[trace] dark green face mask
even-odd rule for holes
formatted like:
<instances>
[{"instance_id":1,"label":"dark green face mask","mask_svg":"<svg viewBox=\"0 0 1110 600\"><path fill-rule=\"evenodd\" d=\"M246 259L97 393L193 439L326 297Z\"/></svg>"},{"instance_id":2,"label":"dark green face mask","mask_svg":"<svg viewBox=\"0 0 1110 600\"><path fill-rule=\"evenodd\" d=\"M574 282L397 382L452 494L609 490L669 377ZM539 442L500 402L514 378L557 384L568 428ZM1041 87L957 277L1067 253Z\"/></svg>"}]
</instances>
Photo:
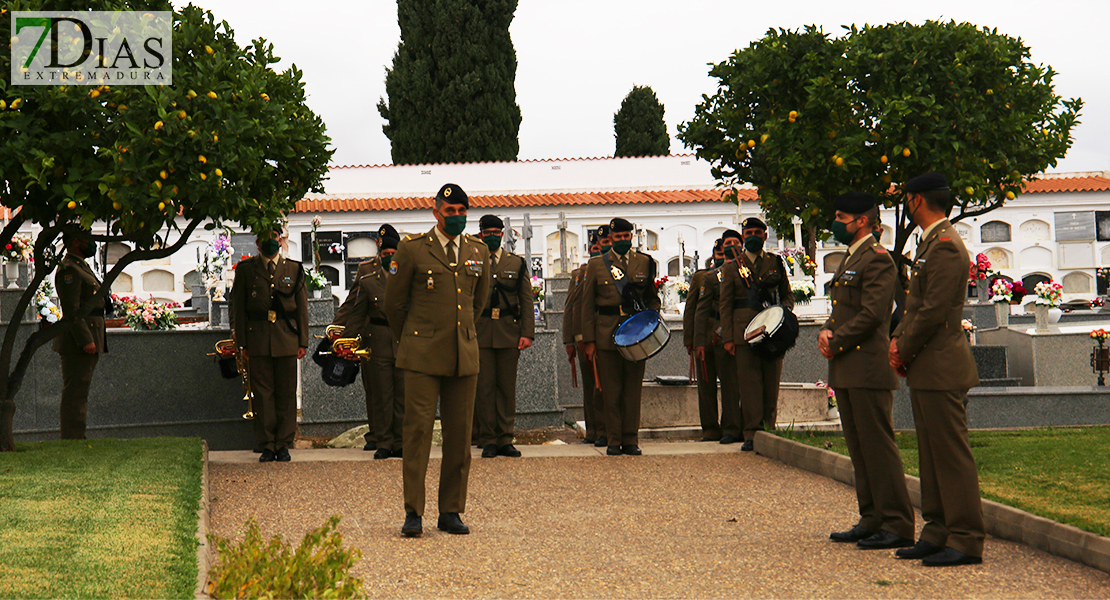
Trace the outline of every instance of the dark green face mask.
<instances>
[{"instance_id":1,"label":"dark green face mask","mask_svg":"<svg viewBox=\"0 0 1110 600\"><path fill-rule=\"evenodd\" d=\"M503 237L502 235L487 235L482 237L482 239L485 243L489 249L491 253L497 251L501 244Z\"/></svg>"},{"instance_id":2,"label":"dark green face mask","mask_svg":"<svg viewBox=\"0 0 1110 600\"><path fill-rule=\"evenodd\" d=\"M722 258L715 258L714 257L713 262L714 267L719 267L723 265L726 259Z\"/></svg>"},{"instance_id":3,"label":"dark green face mask","mask_svg":"<svg viewBox=\"0 0 1110 600\"><path fill-rule=\"evenodd\" d=\"M761 237L755 236L750 236L744 239L744 249L753 254L757 254L762 251L764 245L764 241Z\"/></svg>"},{"instance_id":4,"label":"dark green face mask","mask_svg":"<svg viewBox=\"0 0 1110 600\"><path fill-rule=\"evenodd\" d=\"M589 252L589 256L592 257L590 258L599 256L603 253L599 250L600 251L593 251Z\"/></svg>"},{"instance_id":5,"label":"dark green face mask","mask_svg":"<svg viewBox=\"0 0 1110 600\"><path fill-rule=\"evenodd\" d=\"M260 242L259 247L263 255L268 257L276 254L280 249L280 241L273 239L267 239Z\"/></svg>"},{"instance_id":6,"label":"dark green face mask","mask_svg":"<svg viewBox=\"0 0 1110 600\"><path fill-rule=\"evenodd\" d=\"M600 246L601 252L601 254L606 254L611 250L612 246L611 244L607 245L602 245Z\"/></svg>"},{"instance_id":7,"label":"dark green face mask","mask_svg":"<svg viewBox=\"0 0 1110 600\"><path fill-rule=\"evenodd\" d=\"M449 236L453 237L459 235L465 230L466 224L466 217L465 213L460 215L444 216L444 232Z\"/></svg>"},{"instance_id":8,"label":"dark green face mask","mask_svg":"<svg viewBox=\"0 0 1110 600\"><path fill-rule=\"evenodd\" d=\"M738 258L740 250L739 246L728 245L730 246L723 246L723 250L725 254L727 259L734 259Z\"/></svg>"},{"instance_id":9,"label":"dark green face mask","mask_svg":"<svg viewBox=\"0 0 1110 600\"><path fill-rule=\"evenodd\" d=\"M612 247L617 253L623 256L631 249L632 245L632 240L622 240L620 241L615 241Z\"/></svg>"},{"instance_id":10,"label":"dark green face mask","mask_svg":"<svg viewBox=\"0 0 1110 600\"><path fill-rule=\"evenodd\" d=\"M853 243L855 236L858 232L858 228L854 231L848 231L847 223L840 221L833 221L830 227L830 231L831 231L835 240L841 244L849 246Z\"/></svg>"}]
</instances>

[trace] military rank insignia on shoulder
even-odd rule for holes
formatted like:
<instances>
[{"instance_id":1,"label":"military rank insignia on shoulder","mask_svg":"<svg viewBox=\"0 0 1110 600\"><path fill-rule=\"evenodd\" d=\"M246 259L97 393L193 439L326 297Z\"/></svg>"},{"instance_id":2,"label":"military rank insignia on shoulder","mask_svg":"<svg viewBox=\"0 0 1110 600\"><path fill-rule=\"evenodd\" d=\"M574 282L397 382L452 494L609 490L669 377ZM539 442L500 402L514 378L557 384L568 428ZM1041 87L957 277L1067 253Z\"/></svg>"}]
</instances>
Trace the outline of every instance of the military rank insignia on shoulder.
<instances>
[{"instance_id":1,"label":"military rank insignia on shoulder","mask_svg":"<svg viewBox=\"0 0 1110 600\"><path fill-rule=\"evenodd\" d=\"M717 270L716 275L717 278L719 282L723 282L723 273L721 270Z\"/></svg>"},{"instance_id":2,"label":"military rank insignia on shoulder","mask_svg":"<svg viewBox=\"0 0 1110 600\"><path fill-rule=\"evenodd\" d=\"M391 275L395 275L397 273L398 267L398 263L395 261L391 261L389 269L389 271Z\"/></svg>"}]
</instances>

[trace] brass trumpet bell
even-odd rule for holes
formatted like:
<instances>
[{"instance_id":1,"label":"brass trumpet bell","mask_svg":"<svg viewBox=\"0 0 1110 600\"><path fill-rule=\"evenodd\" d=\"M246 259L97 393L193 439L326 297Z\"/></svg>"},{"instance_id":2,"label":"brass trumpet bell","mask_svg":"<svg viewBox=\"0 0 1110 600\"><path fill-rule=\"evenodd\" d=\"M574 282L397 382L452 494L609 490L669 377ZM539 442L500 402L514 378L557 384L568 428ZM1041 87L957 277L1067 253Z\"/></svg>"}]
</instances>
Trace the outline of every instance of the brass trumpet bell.
<instances>
[{"instance_id":1,"label":"brass trumpet bell","mask_svg":"<svg viewBox=\"0 0 1110 600\"><path fill-rule=\"evenodd\" d=\"M348 350L357 357L368 357L372 354L370 349L361 347L362 343L361 334L353 338L338 338L332 342L333 349L337 349L342 348ZM336 354L336 352L326 352L320 354Z\"/></svg>"},{"instance_id":2,"label":"brass trumpet bell","mask_svg":"<svg viewBox=\"0 0 1110 600\"><path fill-rule=\"evenodd\" d=\"M240 351L234 337L224 340L220 340L215 343L215 352L207 355L212 356L228 357L234 356L236 369L242 379L242 387L244 394L242 399L248 403L248 411L242 415L242 418L247 420L254 419L255 415L253 411L253 393L250 381L249 359Z\"/></svg>"}]
</instances>

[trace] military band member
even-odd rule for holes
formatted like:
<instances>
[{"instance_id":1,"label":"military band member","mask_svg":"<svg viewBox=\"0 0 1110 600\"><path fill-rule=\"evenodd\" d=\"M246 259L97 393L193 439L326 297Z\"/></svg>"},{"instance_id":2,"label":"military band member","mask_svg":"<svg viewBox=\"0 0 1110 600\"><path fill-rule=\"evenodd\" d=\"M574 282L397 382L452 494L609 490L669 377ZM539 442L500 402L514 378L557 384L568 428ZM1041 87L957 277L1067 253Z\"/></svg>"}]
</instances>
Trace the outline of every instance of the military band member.
<instances>
[{"instance_id":1,"label":"military band member","mask_svg":"<svg viewBox=\"0 0 1110 600\"><path fill-rule=\"evenodd\" d=\"M489 249L480 241L464 234L469 201L461 186L447 183L437 192L433 212L437 224L427 233L402 240L392 261L386 288L386 315L399 345L396 356L396 366L405 370L405 403L403 437L403 474L405 517L402 534L411 538L423 535L422 518L425 507L425 479L429 460L437 403L440 409L443 442L438 504L438 529L454 534L470 533L460 516L466 509L468 475L471 460L470 441L479 363L476 323L490 295Z\"/></svg>"},{"instance_id":2,"label":"military band member","mask_svg":"<svg viewBox=\"0 0 1110 600\"><path fill-rule=\"evenodd\" d=\"M745 329L752 319L768 305L777 304L786 309L793 309L794 301L785 264L779 255L762 250L768 236L766 224L758 218L750 217L742 222L740 235L733 229L723 235L722 245L729 260L723 267L719 305L724 350L735 356L743 427L742 434L744 441L741 451L753 451L755 433L765 426L774 428L782 366L782 358L768 360L755 353L744 339Z\"/></svg>"},{"instance_id":3,"label":"military band member","mask_svg":"<svg viewBox=\"0 0 1110 600\"><path fill-rule=\"evenodd\" d=\"M515 429L517 370L520 352L530 347L535 336L535 323L530 273L523 257L509 252L501 247L504 225L501 219L493 215L485 215L480 219L481 239L490 251L491 286L489 300L477 323L480 367L475 405L475 420L478 426L478 443L483 449L482 458L492 458L497 456L520 457L521 453L512 445Z\"/></svg>"},{"instance_id":4,"label":"military band member","mask_svg":"<svg viewBox=\"0 0 1110 600\"><path fill-rule=\"evenodd\" d=\"M855 542L864 549L888 549L914 545L914 514L907 491L901 457L895 440L892 420L893 390L898 388L898 378L887 358L889 322L898 281L896 269L889 253L872 237L872 227L879 213L875 198L868 193L852 192L839 196L834 202L836 219L831 226L834 239L850 249L834 275L830 292L833 312L819 334L818 347L822 355L829 360L829 384L835 391L845 438L852 464L860 519L851 529L830 534L830 538L839 542Z\"/></svg>"},{"instance_id":5,"label":"military band member","mask_svg":"<svg viewBox=\"0 0 1110 600\"><path fill-rule=\"evenodd\" d=\"M706 356L705 352L696 353L696 315L698 307L708 300L704 295L706 277L713 275L716 267L711 256L706 268L695 271L691 277L690 286L686 301L683 319L683 341L689 355L693 356L694 367L698 388L699 415L702 432L702 441L720 441L722 433L718 419L717 366L713 356ZM714 256L721 252L719 238L715 243L713 249Z\"/></svg>"},{"instance_id":6,"label":"military band member","mask_svg":"<svg viewBox=\"0 0 1110 600\"><path fill-rule=\"evenodd\" d=\"M60 439L86 439L87 405L91 381L101 353L107 353L105 318L105 301L98 300L89 314L78 320L66 331L54 339L53 350L60 355L63 383L60 407ZM82 240L68 233L63 236L66 253L55 276L55 284L63 317L76 315L82 305L91 299L100 289L101 283L85 260L95 254L97 243L91 240Z\"/></svg>"},{"instance_id":7,"label":"military band member","mask_svg":"<svg viewBox=\"0 0 1110 600\"><path fill-rule=\"evenodd\" d=\"M720 286L723 279L722 267L726 261L722 238L715 242L713 260L714 268L709 271L701 283L697 310L695 315L694 332L695 355L698 362L704 364L710 381L720 380L720 421L715 432L718 437L703 435L703 441L719 441L726 445L742 440L742 425L735 357L724 350L724 339L721 334L719 306ZM703 421L717 422L717 393L714 385L710 414L710 405L703 406Z\"/></svg>"},{"instance_id":8,"label":"military band member","mask_svg":"<svg viewBox=\"0 0 1110 600\"><path fill-rule=\"evenodd\" d=\"M304 357L308 343L308 309L304 270L300 262L280 256L282 230L277 228L257 235L256 242L259 254L243 260L236 266L230 301L231 323L239 350L249 362L250 382L254 395L254 429L257 447L263 450L259 462L290 461L289 449L293 444L297 430L296 413L296 399L298 380L298 360Z\"/></svg>"},{"instance_id":9,"label":"military band member","mask_svg":"<svg viewBox=\"0 0 1110 600\"><path fill-rule=\"evenodd\" d=\"M985 533L976 465L970 449L965 408L967 391L979 383L976 365L961 326L970 256L947 216L951 206L948 184L942 174L933 172L916 177L905 184L905 211L922 231L912 266L904 317L893 334L889 348L889 364L905 376L910 389L919 450L922 513L925 523L918 542L912 547L896 551L898 558L922 559L925 566L949 566L981 563Z\"/></svg>"},{"instance_id":10,"label":"military band member","mask_svg":"<svg viewBox=\"0 0 1110 600\"><path fill-rule=\"evenodd\" d=\"M655 262L650 256L632 249L633 224L624 219L615 217L610 223L613 244L610 252L589 260L583 289L582 332L587 357L596 361L601 382L609 455L640 455L638 436L642 382L645 369L645 361L628 361L618 352L613 336L618 326L630 316L644 310L659 310L661 304L655 285Z\"/></svg>"},{"instance_id":11,"label":"military band member","mask_svg":"<svg viewBox=\"0 0 1110 600\"><path fill-rule=\"evenodd\" d=\"M592 367L584 351L584 345L581 341L581 292L588 260L571 272L563 319L562 335L566 351L573 368L577 357L583 400L583 409L586 431L583 443L603 447L607 445L600 394L596 390ZM591 233L587 251L590 258L601 255L599 230ZM608 236L608 226L604 225L604 232Z\"/></svg>"},{"instance_id":12,"label":"military band member","mask_svg":"<svg viewBox=\"0 0 1110 600\"><path fill-rule=\"evenodd\" d=\"M392 226L385 224L379 230L378 255L359 264L355 283L333 321L333 325L344 326L343 337L350 338L361 336L360 347L371 349L370 357L356 357L350 350L343 348L335 350L340 356L353 360L360 360L366 401L369 429L365 436L364 450L375 450L374 459L400 458L403 454L404 378L402 369L396 368L395 359L397 344L387 321L384 309L386 283L390 275L383 265L390 264L399 242L399 236Z\"/></svg>"}]
</instances>

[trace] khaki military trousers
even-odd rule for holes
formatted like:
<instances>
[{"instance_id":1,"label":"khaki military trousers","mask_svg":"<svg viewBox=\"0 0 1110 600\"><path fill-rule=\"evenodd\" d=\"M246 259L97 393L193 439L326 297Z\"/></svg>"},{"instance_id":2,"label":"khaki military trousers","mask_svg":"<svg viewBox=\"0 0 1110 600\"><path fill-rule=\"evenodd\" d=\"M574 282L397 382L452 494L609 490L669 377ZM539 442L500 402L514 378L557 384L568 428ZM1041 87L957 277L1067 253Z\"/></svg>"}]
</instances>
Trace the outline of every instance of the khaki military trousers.
<instances>
[{"instance_id":1,"label":"khaki military trousers","mask_svg":"<svg viewBox=\"0 0 1110 600\"><path fill-rule=\"evenodd\" d=\"M985 532L976 466L969 445L965 408L966 390L943 391L910 389L918 443L921 489L922 515L925 522L920 539L942 547L950 547L970 556L982 557Z\"/></svg>"},{"instance_id":2,"label":"khaki military trousers","mask_svg":"<svg viewBox=\"0 0 1110 600\"><path fill-rule=\"evenodd\" d=\"M716 363L717 373L720 383L720 420L719 431L721 435L731 435L739 439L743 437L743 417L741 412L737 376L736 357L725 350L722 342L711 347Z\"/></svg>"},{"instance_id":3,"label":"khaki military trousers","mask_svg":"<svg viewBox=\"0 0 1110 600\"><path fill-rule=\"evenodd\" d=\"M515 432L516 398L516 387L520 349L514 348L479 348L480 367L475 402L475 420L478 428L477 443L480 448L492 444L501 447L512 443Z\"/></svg>"},{"instance_id":4,"label":"khaki military trousers","mask_svg":"<svg viewBox=\"0 0 1110 600\"><path fill-rule=\"evenodd\" d=\"M383 356L379 353L372 353L368 359L361 359L362 378L366 395L366 402L369 430L364 438L367 443L375 443L377 448L395 451L402 450L404 406L404 371L395 367L395 358L391 356Z\"/></svg>"},{"instance_id":5,"label":"khaki military trousers","mask_svg":"<svg viewBox=\"0 0 1110 600\"><path fill-rule=\"evenodd\" d=\"M718 420L718 380L719 376L716 355L712 348L707 348L704 357L704 361L698 360L696 354L694 356L696 379L698 391L699 418L703 439L718 440L722 437L720 424Z\"/></svg>"},{"instance_id":6,"label":"khaki military trousers","mask_svg":"<svg viewBox=\"0 0 1110 600\"><path fill-rule=\"evenodd\" d=\"M735 355L737 379L743 426L743 440L748 441L754 440L755 433L767 427L774 429L776 422L778 395L783 362L781 358L770 361L764 359L753 351L749 344L735 344Z\"/></svg>"},{"instance_id":7,"label":"khaki military trousers","mask_svg":"<svg viewBox=\"0 0 1110 600\"><path fill-rule=\"evenodd\" d=\"M642 381L646 366L644 361L635 362L624 359L619 352L599 349L596 354L601 382L604 411L605 429L609 446L637 445L640 419Z\"/></svg>"},{"instance_id":8,"label":"khaki military trousers","mask_svg":"<svg viewBox=\"0 0 1110 600\"><path fill-rule=\"evenodd\" d=\"M858 525L869 531L876 532L882 529L909 540L915 538L914 514L906 486L903 466L894 435L892 420L893 392L889 390L854 388L837 388L835 392L846 443L852 463L860 518Z\"/></svg>"},{"instance_id":9,"label":"khaki military trousers","mask_svg":"<svg viewBox=\"0 0 1110 600\"><path fill-rule=\"evenodd\" d=\"M580 385L582 389L584 419L586 426L586 434L585 438L587 442L593 442L606 435L601 395L596 389L596 383L594 378L593 367L583 351L577 351L578 367L580 371Z\"/></svg>"},{"instance_id":10,"label":"khaki military trousers","mask_svg":"<svg viewBox=\"0 0 1110 600\"><path fill-rule=\"evenodd\" d=\"M470 438L478 375L461 377L429 375L405 370L405 404L403 434L403 481L405 510L423 517L425 506L425 479L428 466L438 398L439 403L443 444L441 469L439 483L438 508L440 513L465 513L469 470L471 461Z\"/></svg>"},{"instance_id":11,"label":"khaki military trousers","mask_svg":"<svg viewBox=\"0 0 1110 600\"><path fill-rule=\"evenodd\" d=\"M63 384L60 407L60 439L86 439L87 408L88 396L94 371L99 359L99 354L75 353L60 354Z\"/></svg>"},{"instance_id":12,"label":"khaki military trousers","mask_svg":"<svg viewBox=\"0 0 1110 600\"><path fill-rule=\"evenodd\" d=\"M296 410L296 397L298 381L298 360L295 355L282 357L258 356L251 354L249 358L250 380L253 396L252 406L255 417L252 422L258 449L276 451L281 448L292 448L297 431Z\"/></svg>"}]
</instances>

